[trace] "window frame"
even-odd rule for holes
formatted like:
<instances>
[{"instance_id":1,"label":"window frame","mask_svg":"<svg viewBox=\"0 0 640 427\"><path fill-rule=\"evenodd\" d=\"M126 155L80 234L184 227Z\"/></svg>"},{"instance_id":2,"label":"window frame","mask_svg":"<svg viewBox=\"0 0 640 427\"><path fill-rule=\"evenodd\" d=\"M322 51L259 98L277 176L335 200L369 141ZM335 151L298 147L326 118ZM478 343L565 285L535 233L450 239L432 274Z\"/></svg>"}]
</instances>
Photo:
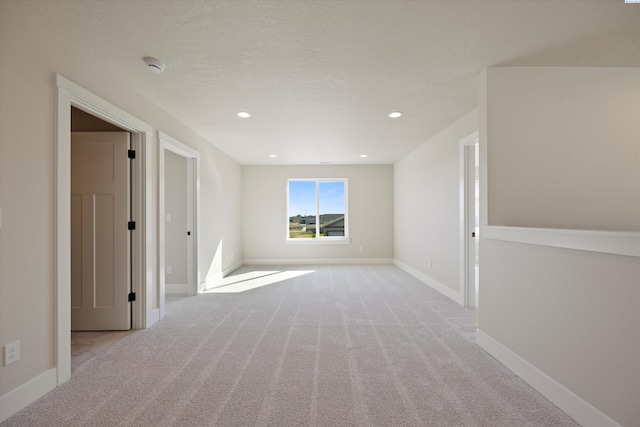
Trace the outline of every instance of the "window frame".
<instances>
[{"instance_id":1,"label":"window frame","mask_svg":"<svg viewBox=\"0 0 640 427\"><path fill-rule=\"evenodd\" d=\"M351 244L351 239L349 233L348 184L348 178L288 178L286 184L286 235L285 243L297 245L346 244ZM316 238L291 238L289 229L290 223L290 186L291 182L301 182L299 181L310 182L315 182L315 205L316 227ZM344 236L319 236L320 212L319 213L320 203L320 184L326 182L342 182L344 187Z\"/></svg>"}]
</instances>

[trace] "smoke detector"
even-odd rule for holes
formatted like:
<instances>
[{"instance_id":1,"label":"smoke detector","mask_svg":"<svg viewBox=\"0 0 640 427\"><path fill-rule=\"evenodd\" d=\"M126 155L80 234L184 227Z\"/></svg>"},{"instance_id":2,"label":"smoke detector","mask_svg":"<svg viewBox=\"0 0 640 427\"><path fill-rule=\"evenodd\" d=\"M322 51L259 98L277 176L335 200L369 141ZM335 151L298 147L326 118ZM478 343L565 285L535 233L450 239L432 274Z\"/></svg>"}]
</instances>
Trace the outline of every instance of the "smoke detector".
<instances>
[{"instance_id":1,"label":"smoke detector","mask_svg":"<svg viewBox=\"0 0 640 427\"><path fill-rule=\"evenodd\" d=\"M150 71L156 73L161 73L163 72L165 67L163 63L157 59L152 57L146 57L145 56L144 61Z\"/></svg>"}]
</instances>

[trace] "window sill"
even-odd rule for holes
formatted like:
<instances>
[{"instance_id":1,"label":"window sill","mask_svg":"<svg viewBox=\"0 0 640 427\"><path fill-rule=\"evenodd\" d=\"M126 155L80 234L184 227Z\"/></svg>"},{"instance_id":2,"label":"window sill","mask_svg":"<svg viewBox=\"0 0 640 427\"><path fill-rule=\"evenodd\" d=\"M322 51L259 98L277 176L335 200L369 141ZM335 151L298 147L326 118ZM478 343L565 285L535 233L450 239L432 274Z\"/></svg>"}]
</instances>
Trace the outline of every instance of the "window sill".
<instances>
[{"instance_id":1,"label":"window sill","mask_svg":"<svg viewBox=\"0 0 640 427\"><path fill-rule=\"evenodd\" d=\"M328 237L322 238L308 238L290 239L286 239L285 242L286 245L330 245L349 244L351 243L351 239L347 237L334 237L336 238Z\"/></svg>"}]
</instances>

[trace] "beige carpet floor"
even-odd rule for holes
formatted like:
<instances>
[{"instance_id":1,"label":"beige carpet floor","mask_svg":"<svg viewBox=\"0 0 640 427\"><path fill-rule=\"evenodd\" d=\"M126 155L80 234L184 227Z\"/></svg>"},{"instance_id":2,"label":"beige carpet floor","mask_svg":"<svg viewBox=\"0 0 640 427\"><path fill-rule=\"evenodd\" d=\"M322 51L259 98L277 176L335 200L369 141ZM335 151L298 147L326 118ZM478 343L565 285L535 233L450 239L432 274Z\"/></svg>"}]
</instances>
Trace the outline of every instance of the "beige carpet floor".
<instances>
[{"instance_id":1,"label":"beige carpet floor","mask_svg":"<svg viewBox=\"0 0 640 427\"><path fill-rule=\"evenodd\" d=\"M473 343L475 328L472 314L394 266L244 267L213 292L178 301L164 319L151 328L129 334L77 368L72 379L1 424L5 427L14 426L573 426L578 424Z\"/></svg>"}]
</instances>

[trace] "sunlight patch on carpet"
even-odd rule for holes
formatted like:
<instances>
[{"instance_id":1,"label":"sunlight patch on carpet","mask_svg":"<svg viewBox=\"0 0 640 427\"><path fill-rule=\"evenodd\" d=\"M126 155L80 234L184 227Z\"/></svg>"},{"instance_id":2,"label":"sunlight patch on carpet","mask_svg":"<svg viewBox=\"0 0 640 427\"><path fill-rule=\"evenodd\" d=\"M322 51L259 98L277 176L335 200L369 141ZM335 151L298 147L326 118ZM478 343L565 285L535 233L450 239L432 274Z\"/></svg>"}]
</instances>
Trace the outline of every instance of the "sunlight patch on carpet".
<instances>
[{"instance_id":1,"label":"sunlight patch on carpet","mask_svg":"<svg viewBox=\"0 0 640 427\"><path fill-rule=\"evenodd\" d=\"M254 271L242 274L230 276L217 283L215 287L206 290L202 293L239 293L273 284L314 272L314 270L297 270L293 271Z\"/></svg>"}]
</instances>

